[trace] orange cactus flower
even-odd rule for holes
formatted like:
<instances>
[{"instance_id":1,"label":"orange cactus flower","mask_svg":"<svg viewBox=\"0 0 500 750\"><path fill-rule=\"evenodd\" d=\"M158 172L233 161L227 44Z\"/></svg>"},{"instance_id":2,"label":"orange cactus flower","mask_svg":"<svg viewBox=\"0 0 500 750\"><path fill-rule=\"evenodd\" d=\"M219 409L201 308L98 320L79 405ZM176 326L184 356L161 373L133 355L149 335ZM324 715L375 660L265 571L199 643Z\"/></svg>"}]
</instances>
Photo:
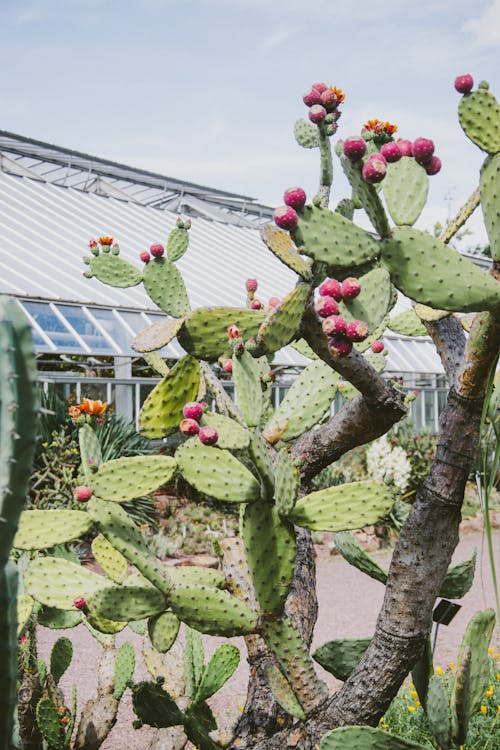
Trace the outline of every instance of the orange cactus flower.
<instances>
[{"instance_id":1,"label":"orange cactus flower","mask_svg":"<svg viewBox=\"0 0 500 750\"><path fill-rule=\"evenodd\" d=\"M102 401L98 400L92 400L84 398L81 404L78 404L76 408L80 410L80 412L84 412L91 415L96 415L98 416L103 414L107 407L107 403L103 403Z\"/></svg>"},{"instance_id":2,"label":"orange cactus flower","mask_svg":"<svg viewBox=\"0 0 500 750\"><path fill-rule=\"evenodd\" d=\"M77 406L70 406L68 410L71 418L76 419L80 417L82 412L81 413L81 409Z\"/></svg>"},{"instance_id":3,"label":"orange cactus flower","mask_svg":"<svg viewBox=\"0 0 500 750\"><path fill-rule=\"evenodd\" d=\"M390 135L394 135L394 133L396 133L398 129L397 125L389 123L387 121L383 123L384 130L386 134Z\"/></svg>"},{"instance_id":4,"label":"orange cactus flower","mask_svg":"<svg viewBox=\"0 0 500 750\"><path fill-rule=\"evenodd\" d=\"M109 246L113 244L113 237L105 236L103 236L99 238L99 243L102 245L109 245Z\"/></svg>"},{"instance_id":5,"label":"orange cactus flower","mask_svg":"<svg viewBox=\"0 0 500 750\"><path fill-rule=\"evenodd\" d=\"M383 124L379 119L375 118L367 121L362 128L363 131L367 130L368 131L380 132L383 128Z\"/></svg>"},{"instance_id":6,"label":"orange cactus flower","mask_svg":"<svg viewBox=\"0 0 500 750\"><path fill-rule=\"evenodd\" d=\"M334 86L330 88L337 98L337 100L338 104L342 103L345 100L346 96L344 92L339 88L338 88Z\"/></svg>"}]
</instances>

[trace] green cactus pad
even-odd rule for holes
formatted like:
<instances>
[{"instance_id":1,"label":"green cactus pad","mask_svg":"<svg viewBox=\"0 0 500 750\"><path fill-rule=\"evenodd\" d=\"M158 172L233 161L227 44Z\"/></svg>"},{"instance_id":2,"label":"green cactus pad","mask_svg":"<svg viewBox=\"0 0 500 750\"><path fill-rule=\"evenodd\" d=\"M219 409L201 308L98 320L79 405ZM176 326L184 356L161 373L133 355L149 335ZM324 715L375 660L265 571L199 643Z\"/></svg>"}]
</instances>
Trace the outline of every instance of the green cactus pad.
<instances>
[{"instance_id":1,"label":"green cactus pad","mask_svg":"<svg viewBox=\"0 0 500 750\"><path fill-rule=\"evenodd\" d=\"M89 612L86 617L85 624L91 627L93 632L96 632L105 635L110 635L112 636L122 631L127 626L127 622L125 620L119 621L99 616L95 613Z\"/></svg>"},{"instance_id":2,"label":"green cactus pad","mask_svg":"<svg viewBox=\"0 0 500 750\"><path fill-rule=\"evenodd\" d=\"M369 481L349 483L314 492L298 500L289 517L292 522L302 527L317 531L337 531L360 528L373 524L388 513L392 507L394 500L393 493L387 485Z\"/></svg>"},{"instance_id":3,"label":"green cactus pad","mask_svg":"<svg viewBox=\"0 0 500 750\"><path fill-rule=\"evenodd\" d=\"M29 594L19 594L17 597L17 636L20 637L33 612L35 601Z\"/></svg>"},{"instance_id":4,"label":"green cactus pad","mask_svg":"<svg viewBox=\"0 0 500 750\"><path fill-rule=\"evenodd\" d=\"M440 748L451 748L451 713L448 692L446 684L442 677L434 674L430 679L428 689L426 705L426 711L429 727Z\"/></svg>"},{"instance_id":5,"label":"green cactus pad","mask_svg":"<svg viewBox=\"0 0 500 750\"><path fill-rule=\"evenodd\" d=\"M13 546L18 549L29 550L49 549L57 544L62 544L79 538L89 531L94 524L86 512L74 510L53 510L26 510L21 515L17 534L14 539Z\"/></svg>"},{"instance_id":6,"label":"green cactus pad","mask_svg":"<svg viewBox=\"0 0 500 750\"><path fill-rule=\"evenodd\" d=\"M258 430L251 431L250 449L249 451L251 459L255 466L259 474L262 481L267 499L271 499L274 495L275 477L274 469L269 447Z\"/></svg>"},{"instance_id":7,"label":"green cactus pad","mask_svg":"<svg viewBox=\"0 0 500 750\"><path fill-rule=\"evenodd\" d=\"M116 503L106 502L93 497L88 504L88 512L97 524L98 529L107 540L155 586L166 595L171 587L166 569L149 549L140 531L122 507ZM132 617L128 619L141 619Z\"/></svg>"},{"instance_id":8,"label":"green cactus pad","mask_svg":"<svg viewBox=\"0 0 500 750\"><path fill-rule=\"evenodd\" d=\"M397 162L388 164L386 176L383 183L383 191L389 213L395 224L399 226L406 225L412 226L417 220L426 204L429 184L429 178L424 168L411 157L403 157Z\"/></svg>"},{"instance_id":9,"label":"green cactus pad","mask_svg":"<svg viewBox=\"0 0 500 750\"><path fill-rule=\"evenodd\" d=\"M291 512L294 506L298 496L300 481L300 476L298 468L287 450L283 449L279 452L276 467L275 478L275 498L276 508L279 514L285 516Z\"/></svg>"},{"instance_id":10,"label":"green cactus pad","mask_svg":"<svg viewBox=\"0 0 500 750\"><path fill-rule=\"evenodd\" d=\"M500 107L494 95L485 89L479 89L460 98L458 110L460 124L466 135L481 149L491 154L495 154L500 151Z\"/></svg>"},{"instance_id":11,"label":"green cactus pad","mask_svg":"<svg viewBox=\"0 0 500 750\"><path fill-rule=\"evenodd\" d=\"M249 427L253 427L259 425L261 417L263 404L262 393L262 389L260 377L260 369L256 360L245 350L240 356L233 358L233 377L239 406L246 422Z\"/></svg>"},{"instance_id":12,"label":"green cactus pad","mask_svg":"<svg viewBox=\"0 0 500 750\"><path fill-rule=\"evenodd\" d=\"M205 667L203 671L199 685L194 698L194 702L200 702L205 700L217 692L227 681L232 675L238 666L240 658L240 653L237 647L231 644L222 644L214 653Z\"/></svg>"},{"instance_id":13,"label":"green cactus pad","mask_svg":"<svg viewBox=\"0 0 500 750\"><path fill-rule=\"evenodd\" d=\"M307 149L319 147L319 132L317 126L306 120L301 118L295 122L294 131L295 138L298 144Z\"/></svg>"},{"instance_id":14,"label":"green cactus pad","mask_svg":"<svg viewBox=\"0 0 500 750\"><path fill-rule=\"evenodd\" d=\"M411 308L389 319L388 324L388 328L392 331L401 335L410 336L427 336L427 331L420 318L412 307Z\"/></svg>"},{"instance_id":15,"label":"green cactus pad","mask_svg":"<svg viewBox=\"0 0 500 750\"><path fill-rule=\"evenodd\" d=\"M299 339L299 340L292 342L291 345L294 349L304 356L312 360L318 359L318 355L313 351L307 342L303 339Z\"/></svg>"},{"instance_id":16,"label":"green cactus pad","mask_svg":"<svg viewBox=\"0 0 500 750\"><path fill-rule=\"evenodd\" d=\"M243 339L247 339L256 336L259 328L265 318L265 312L260 310L252 310L244 308L226 307L218 307L214 308L199 308L193 311L187 318L184 325L178 333L178 341L187 352L200 359L211 361L215 361L221 356L231 356L232 351L229 342L227 331L229 326L236 325Z\"/></svg>"},{"instance_id":17,"label":"green cactus pad","mask_svg":"<svg viewBox=\"0 0 500 750\"><path fill-rule=\"evenodd\" d=\"M311 277L311 264L310 260L300 254L295 247L289 234L281 230L272 223L264 225L261 229L261 236L264 242L275 256L304 279L308 281Z\"/></svg>"},{"instance_id":18,"label":"green cactus pad","mask_svg":"<svg viewBox=\"0 0 500 750\"><path fill-rule=\"evenodd\" d=\"M57 686L62 676L68 668L71 662L73 655L73 646L71 641L65 637L61 637L55 642L50 655L50 672Z\"/></svg>"},{"instance_id":19,"label":"green cactus pad","mask_svg":"<svg viewBox=\"0 0 500 750\"><path fill-rule=\"evenodd\" d=\"M135 668L135 654L134 649L131 643L125 641L121 646L116 654L114 672L115 676L114 689L114 696L119 702L127 686L127 683L132 679Z\"/></svg>"},{"instance_id":20,"label":"green cactus pad","mask_svg":"<svg viewBox=\"0 0 500 750\"><path fill-rule=\"evenodd\" d=\"M137 456L115 459L102 464L92 478L92 489L96 497L110 502L125 502L141 496L148 495L171 480L176 470L176 463L174 459L168 456L158 455L154 456Z\"/></svg>"},{"instance_id":21,"label":"green cactus pad","mask_svg":"<svg viewBox=\"0 0 500 750\"><path fill-rule=\"evenodd\" d=\"M386 237L390 234L390 229L386 214L375 187L365 181L362 175L362 161L354 163L349 160L345 155L341 155L340 159L342 167L353 189L354 195L366 212L371 222L378 234L382 237ZM352 214L345 217L352 220ZM336 211L344 216L341 211Z\"/></svg>"},{"instance_id":22,"label":"green cactus pad","mask_svg":"<svg viewBox=\"0 0 500 750\"><path fill-rule=\"evenodd\" d=\"M411 672L411 677L421 703L425 707L427 700L428 685L430 678L434 672L432 646L430 638L427 638L425 643L424 650L421 656L414 665Z\"/></svg>"},{"instance_id":23,"label":"green cactus pad","mask_svg":"<svg viewBox=\"0 0 500 750\"><path fill-rule=\"evenodd\" d=\"M85 424L80 427L78 432L81 463L82 468L87 484L90 484L94 472L102 462L102 456L100 444L96 434L92 427L88 424Z\"/></svg>"},{"instance_id":24,"label":"green cactus pad","mask_svg":"<svg viewBox=\"0 0 500 750\"><path fill-rule=\"evenodd\" d=\"M185 318L167 319L158 321L147 328L139 332L135 337L132 343L132 347L135 351L143 353L156 351L167 345L177 334L183 325Z\"/></svg>"},{"instance_id":25,"label":"green cactus pad","mask_svg":"<svg viewBox=\"0 0 500 750\"><path fill-rule=\"evenodd\" d=\"M279 615L283 609L294 574L296 551L296 541L293 526L280 518L275 507L261 501L246 506L241 519L241 534L245 544L246 558L257 599L264 614Z\"/></svg>"},{"instance_id":26,"label":"green cactus pad","mask_svg":"<svg viewBox=\"0 0 500 750\"><path fill-rule=\"evenodd\" d=\"M426 746L421 745L401 738L377 728L365 726L351 726L338 728L327 733L323 738L320 744L320 750L426 750Z\"/></svg>"},{"instance_id":27,"label":"green cactus pad","mask_svg":"<svg viewBox=\"0 0 500 750\"><path fill-rule=\"evenodd\" d=\"M194 699L199 686L204 668L204 652L203 643L201 635L198 631L186 626L185 633L185 645L183 661L185 681L186 685L186 694L189 698Z\"/></svg>"},{"instance_id":28,"label":"green cactus pad","mask_svg":"<svg viewBox=\"0 0 500 750\"><path fill-rule=\"evenodd\" d=\"M493 260L500 260L500 154L494 156L488 157L482 166L480 174L480 187L481 205L488 236L490 242L491 254Z\"/></svg>"},{"instance_id":29,"label":"green cactus pad","mask_svg":"<svg viewBox=\"0 0 500 750\"><path fill-rule=\"evenodd\" d=\"M179 469L185 480L199 491L213 498L229 502L250 502L257 499L260 495L260 484L250 471L228 451L212 446L203 445L196 437L188 440L177 450L176 455Z\"/></svg>"},{"instance_id":30,"label":"green cactus pad","mask_svg":"<svg viewBox=\"0 0 500 750\"><path fill-rule=\"evenodd\" d=\"M392 305L393 298L391 281L389 273L383 268L376 268L358 278L361 285L361 292L354 300L339 302L339 314L349 322L354 319L366 322L371 334L381 325Z\"/></svg>"},{"instance_id":31,"label":"green cactus pad","mask_svg":"<svg viewBox=\"0 0 500 750\"><path fill-rule=\"evenodd\" d=\"M112 287L126 288L138 285L144 279L141 271L118 256L108 253L104 253L90 257L88 265L90 270L86 272L96 277L101 282Z\"/></svg>"},{"instance_id":32,"label":"green cactus pad","mask_svg":"<svg viewBox=\"0 0 500 750\"><path fill-rule=\"evenodd\" d=\"M329 641L321 646L313 653L313 657L324 669L332 674L338 679L342 681L346 681L351 673L358 664L370 644L372 638L354 638L352 639L341 639Z\"/></svg>"},{"instance_id":33,"label":"green cactus pad","mask_svg":"<svg viewBox=\"0 0 500 750\"><path fill-rule=\"evenodd\" d=\"M175 227L169 234L167 245L167 256L170 261L174 262L180 259L184 254L188 248L189 242L189 238L188 229L184 227Z\"/></svg>"},{"instance_id":34,"label":"green cactus pad","mask_svg":"<svg viewBox=\"0 0 500 750\"><path fill-rule=\"evenodd\" d=\"M266 352L270 354L276 352L296 338L311 288L309 284L301 283L283 299L279 305L272 309L259 330L257 341L263 345Z\"/></svg>"},{"instance_id":35,"label":"green cactus pad","mask_svg":"<svg viewBox=\"0 0 500 750\"><path fill-rule=\"evenodd\" d=\"M281 707L292 716L302 720L307 718L290 685L281 671L276 665L270 663L265 665L265 676L274 697Z\"/></svg>"},{"instance_id":36,"label":"green cactus pad","mask_svg":"<svg viewBox=\"0 0 500 750\"><path fill-rule=\"evenodd\" d=\"M378 565L359 544L351 531L339 531L334 534L334 541L336 549L346 561L375 580L385 584L387 580L387 572Z\"/></svg>"},{"instance_id":37,"label":"green cactus pad","mask_svg":"<svg viewBox=\"0 0 500 750\"><path fill-rule=\"evenodd\" d=\"M471 558L449 567L439 593L440 597L448 599L455 599L462 598L471 588L474 578L477 554L477 549L475 548Z\"/></svg>"},{"instance_id":38,"label":"green cactus pad","mask_svg":"<svg viewBox=\"0 0 500 750\"><path fill-rule=\"evenodd\" d=\"M152 643L156 650L163 654L169 651L176 639L179 630L180 622L174 613L170 611L165 611L158 615L150 618L148 621L148 632Z\"/></svg>"},{"instance_id":39,"label":"green cactus pad","mask_svg":"<svg viewBox=\"0 0 500 750\"><path fill-rule=\"evenodd\" d=\"M475 714L479 709L488 685L489 677L489 670L488 651L495 623L495 613L491 608L478 612L473 616L468 625L459 651L458 664L462 662L466 648L470 647L471 652L470 669L470 715Z\"/></svg>"},{"instance_id":40,"label":"green cactus pad","mask_svg":"<svg viewBox=\"0 0 500 750\"><path fill-rule=\"evenodd\" d=\"M48 628L58 630L72 628L79 624L82 620L83 616L81 612L76 610L71 611L58 609L53 607L42 606L37 617L38 624Z\"/></svg>"},{"instance_id":41,"label":"green cactus pad","mask_svg":"<svg viewBox=\"0 0 500 750\"><path fill-rule=\"evenodd\" d=\"M142 682L135 684L132 688L132 701L134 710L141 723L158 728L170 727L183 724L184 720L184 715L170 695L164 690L160 684L151 682Z\"/></svg>"},{"instance_id":42,"label":"green cactus pad","mask_svg":"<svg viewBox=\"0 0 500 750\"><path fill-rule=\"evenodd\" d=\"M315 206L306 206L300 213L298 226L292 236L296 245L305 248L304 252L315 260L326 263L331 270L350 271L377 258L380 252L378 242L372 238L370 234L339 214L325 208L319 208Z\"/></svg>"},{"instance_id":43,"label":"green cactus pad","mask_svg":"<svg viewBox=\"0 0 500 750\"><path fill-rule=\"evenodd\" d=\"M50 750L64 750L65 733L59 722L59 715L53 701L48 698L42 698L38 703L36 707L36 718L39 729Z\"/></svg>"},{"instance_id":44,"label":"green cactus pad","mask_svg":"<svg viewBox=\"0 0 500 750\"><path fill-rule=\"evenodd\" d=\"M149 672L155 679L162 678L169 688L170 694L175 698L179 697L187 694L183 666L183 649L179 641L175 643L170 651L162 655L150 645L149 646L146 639L143 643L142 654L146 666Z\"/></svg>"},{"instance_id":45,"label":"green cactus pad","mask_svg":"<svg viewBox=\"0 0 500 750\"><path fill-rule=\"evenodd\" d=\"M255 632L258 614L253 612L248 605L232 596L228 592L205 586L192 584L175 586L169 594L169 603L172 609L179 619L191 627L207 634L226 636L246 635Z\"/></svg>"},{"instance_id":46,"label":"green cactus pad","mask_svg":"<svg viewBox=\"0 0 500 750\"><path fill-rule=\"evenodd\" d=\"M190 310L190 305L185 285L181 274L175 265L169 260L162 257L152 260L144 265L144 286L152 301L162 310L173 317L180 318Z\"/></svg>"},{"instance_id":47,"label":"green cactus pad","mask_svg":"<svg viewBox=\"0 0 500 750\"><path fill-rule=\"evenodd\" d=\"M49 557L38 557L29 563L25 576L25 590L36 600L49 607L53 607L63 610L75 610L74 603L75 598L83 597L86 601L96 590L112 586L105 577L98 575L80 565L61 558Z\"/></svg>"},{"instance_id":48,"label":"green cactus pad","mask_svg":"<svg viewBox=\"0 0 500 750\"><path fill-rule=\"evenodd\" d=\"M340 214L345 218L352 221L354 213L356 207L354 201L348 198L345 198L340 200L335 209L335 212Z\"/></svg>"},{"instance_id":49,"label":"green cactus pad","mask_svg":"<svg viewBox=\"0 0 500 750\"><path fill-rule=\"evenodd\" d=\"M494 279L458 253L427 233L409 227L401 227L394 230L392 239L382 241L382 261L391 274L391 278L396 287L413 300L432 307L457 312L480 311L484 310L495 311L500 307L500 287Z\"/></svg>"},{"instance_id":50,"label":"green cactus pad","mask_svg":"<svg viewBox=\"0 0 500 750\"><path fill-rule=\"evenodd\" d=\"M235 421L235 420L214 412L205 412L200 422L202 426L207 425L216 429L218 433L218 439L217 444L219 448L231 450L242 450L248 447L250 440L250 432Z\"/></svg>"},{"instance_id":51,"label":"green cactus pad","mask_svg":"<svg viewBox=\"0 0 500 750\"><path fill-rule=\"evenodd\" d=\"M112 581L119 584L123 583L127 575L128 567L128 562L124 556L114 548L112 544L100 533L94 539L91 546L92 552L97 562Z\"/></svg>"},{"instance_id":52,"label":"green cactus pad","mask_svg":"<svg viewBox=\"0 0 500 750\"><path fill-rule=\"evenodd\" d=\"M274 654L280 665L287 679L293 687L293 691L303 710L307 713L325 699L327 695L326 686L317 677L311 657L304 641L289 618L283 617L278 619L266 620L263 626L263 636L267 644Z\"/></svg>"},{"instance_id":53,"label":"green cactus pad","mask_svg":"<svg viewBox=\"0 0 500 750\"><path fill-rule=\"evenodd\" d=\"M140 586L110 586L105 589L95 591L87 603L91 613L104 618L120 621L138 620L156 615L164 611L166 607L165 598L161 592L152 586Z\"/></svg>"},{"instance_id":54,"label":"green cactus pad","mask_svg":"<svg viewBox=\"0 0 500 750\"><path fill-rule=\"evenodd\" d=\"M140 428L145 436L153 439L163 437L177 430L179 424L183 418L182 409L185 404L195 400L198 393L200 381L200 367L198 362L194 357L186 356L181 359L155 387L143 404L140 414Z\"/></svg>"},{"instance_id":55,"label":"green cactus pad","mask_svg":"<svg viewBox=\"0 0 500 750\"><path fill-rule=\"evenodd\" d=\"M220 571L211 568L207 568L193 565L185 565L183 566L169 567L169 576L173 584L188 584L195 583L213 587L214 588L225 588L225 579L223 575Z\"/></svg>"},{"instance_id":56,"label":"green cactus pad","mask_svg":"<svg viewBox=\"0 0 500 750\"><path fill-rule=\"evenodd\" d=\"M152 370L162 377L164 377L169 373L169 368L167 364L163 358L156 352L150 352L148 353L143 353L143 358Z\"/></svg>"},{"instance_id":57,"label":"green cactus pad","mask_svg":"<svg viewBox=\"0 0 500 750\"><path fill-rule=\"evenodd\" d=\"M449 316L451 312L444 310L434 309L423 304L417 304L413 307L416 313L422 321L429 322L435 322Z\"/></svg>"},{"instance_id":58,"label":"green cactus pad","mask_svg":"<svg viewBox=\"0 0 500 750\"><path fill-rule=\"evenodd\" d=\"M277 408L271 420L266 424L263 434L267 441L273 443L281 439L285 441L291 440L307 431L323 418L333 401L337 390L339 379L339 375L321 360L315 360L308 365L294 382L283 400Z\"/></svg>"},{"instance_id":59,"label":"green cactus pad","mask_svg":"<svg viewBox=\"0 0 500 750\"><path fill-rule=\"evenodd\" d=\"M452 687L452 692L450 704L451 714L451 732L455 745L461 746L466 743L469 721L471 713L470 708L470 702L471 698L470 685L472 650L470 646L466 646L462 653L457 666L454 683Z\"/></svg>"}]
</instances>

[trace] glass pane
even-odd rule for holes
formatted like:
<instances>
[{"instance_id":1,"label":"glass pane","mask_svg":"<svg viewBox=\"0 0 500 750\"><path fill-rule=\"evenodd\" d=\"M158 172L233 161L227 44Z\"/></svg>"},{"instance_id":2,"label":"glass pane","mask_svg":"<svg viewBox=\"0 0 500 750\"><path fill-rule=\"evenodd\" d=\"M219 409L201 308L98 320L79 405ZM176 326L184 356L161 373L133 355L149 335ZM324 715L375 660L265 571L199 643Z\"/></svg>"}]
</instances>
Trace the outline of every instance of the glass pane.
<instances>
[{"instance_id":1,"label":"glass pane","mask_svg":"<svg viewBox=\"0 0 500 750\"><path fill-rule=\"evenodd\" d=\"M119 310L118 312L135 334L147 328L148 328L148 324L144 319L140 313L137 313Z\"/></svg>"},{"instance_id":2,"label":"glass pane","mask_svg":"<svg viewBox=\"0 0 500 750\"><path fill-rule=\"evenodd\" d=\"M98 321L100 325L113 340L122 353L128 352L130 345L130 335L114 314L112 310L93 307L89 309L90 314Z\"/></svg>"},{"instance_id":3,"label":"glass pane","mask_svg":"<svg viewBox=\"0 0 500 750\"><path fill-rule=\"evenodd\" d=\"M425 391L422 395L424 396L425 402L425 425L427 429L434 431L434 391Z\"/></svg>"},{"instance_id":4,"label":"glass pane","mask_svg":"<svg viewBox=\"0 0 500 750\"><path fill-rule=\"evenodd\" d=\"M115 354L116 352L96 327L79 307L67 305L57 305L57 309L61 312L69 323L82 338L92 351L104 354Z\"/></svg>"},{"instance_id":5,"label":"glass pane","mask_svg":"<svg viewBox=\"0 0 500 750\"><path fill-rule=\"evenodd\" d=\"M22 304L28 312L60 351L75 353L85 353L84 349L67 329L61 320L56 316L47 303L42 303L26 301Z\"/></svg>"}]
</instances>

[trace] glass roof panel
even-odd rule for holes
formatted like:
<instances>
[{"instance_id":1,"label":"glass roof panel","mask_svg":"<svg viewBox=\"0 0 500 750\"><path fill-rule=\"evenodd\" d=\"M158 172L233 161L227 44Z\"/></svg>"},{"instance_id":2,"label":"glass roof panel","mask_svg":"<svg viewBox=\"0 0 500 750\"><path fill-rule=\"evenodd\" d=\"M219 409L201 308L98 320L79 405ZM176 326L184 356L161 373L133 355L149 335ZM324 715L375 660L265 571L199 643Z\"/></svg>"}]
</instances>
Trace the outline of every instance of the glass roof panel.
<instances>
[{"instance_id":1,"label":"glass roof panel","mask_svg":"<svg viewBox=\"0 0 500 750\"><path fill-rule=\"evenodd\" d=\"M85 312L79 307L68 305L62 305L58 304L57 308L76 332L80 335L91 351L96 353L113 355L117 353L116 351L102 334L85 314Z\"/></svg>"},{"instance_id":2,"label":"glass roof panel","mask_svg":"<svg viewBox=\"0 0 500 750\"><path fill-rule=\"evenodd\" d=\"M49 338L60 352L79 353L87 353L84 349L53 311L50 307L48 303L28 301L23 301L23 306ZM44 343L44 348L47 348Z\"/></svg>"},{"instance_id":3,"label":"glass roof panel","mask_svg":"<svg viewBox=\"0 0 500 750\"><path fill-rule=\"evenodd\" d=\"M114 344L117 348L115 352L121 354L128 352L129 346L128 338L126 337L124 327L119 322L116 316L114 315L113 310L94 307L90 308L86 308L85 311L90 317L95 319L101 327L112 340Z\"/></svg>"}]
</instances>

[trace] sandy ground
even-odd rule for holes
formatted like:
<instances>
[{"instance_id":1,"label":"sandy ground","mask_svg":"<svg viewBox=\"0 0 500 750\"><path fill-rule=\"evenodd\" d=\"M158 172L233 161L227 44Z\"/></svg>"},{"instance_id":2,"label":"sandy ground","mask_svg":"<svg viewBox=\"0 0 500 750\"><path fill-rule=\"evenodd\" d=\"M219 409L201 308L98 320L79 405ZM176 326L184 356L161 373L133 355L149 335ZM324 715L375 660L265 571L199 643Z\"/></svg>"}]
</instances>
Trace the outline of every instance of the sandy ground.
<instances>
[{"instance_id":1,"label":"sandy ground","mask_svg":"<svg viewBox=\"0 0 500 750\"><path fill-rule=\"evenodd\" d=\"M313 649L332 638L349 637L366 637L372 634L384 593L384 586L349 565L340 557L334 556L318 563L317 577L318 585L319 614L314 636ZM489 567L486 543L480 533L474 532L463 537L455 553L454 563L470 557L475 546L479 550L475 579L472 589L461 602L462 608L450 625L439 629L434 664L446 667L450 661L456 661L459 645L469 619L478 610L494 606L493 586ZM72 685L76 684L78 691L78 704L80 708L94 694L97 682L96 669L102 651L100 646L82 625L73 630L58 632L40 627L39 638L39 655L47 660L53 642L62 634L70 636L74 646L74 657L71 665L61 682L68 701ZM233 676L211 702L212 707L220 725L230 727L244 703L248 673L243 639L232 639L239 646L242 656L239 667ZM133 718L130 697L130 691L126 691L120 705L118 720L103 746L103 750L115 750L126 745L127 750L144 750L147 746L151 731L146 728L134 731L131 725ZM140 653L141 639L128 629L117 635L117 645L128 640L135 645L137 657L135 679L148 678ZM205 637L205 649L208 656L224 639ZM500 531L495 533L496 569L500 572ZM338 682L318 665L318 673L333 689ZM374 554L380 565L388 566L389 553ZM500 651L500 632L496 627L493 644Z\"/></svg>"}]
</instances>

